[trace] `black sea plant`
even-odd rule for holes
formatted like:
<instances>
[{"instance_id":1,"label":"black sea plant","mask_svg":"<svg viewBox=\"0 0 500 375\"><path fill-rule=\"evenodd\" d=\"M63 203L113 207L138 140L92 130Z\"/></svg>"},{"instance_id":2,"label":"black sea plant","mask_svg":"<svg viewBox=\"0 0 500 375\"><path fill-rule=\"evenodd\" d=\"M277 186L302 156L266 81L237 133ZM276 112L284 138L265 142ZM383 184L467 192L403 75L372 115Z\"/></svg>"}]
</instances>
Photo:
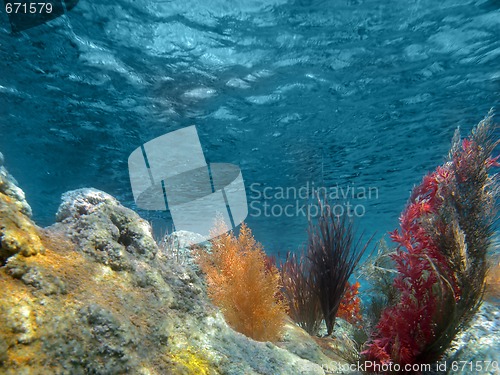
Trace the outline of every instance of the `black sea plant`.
<instances>
[{"instance_id":1,"label":"black sea plant","mask_svg":"<svg viewBox=\"0 0 500 375\"><path fill-rule=\"evenodd\" d=\"M308 231L307 258L310 263L310 271L309 282L318 298L326 325L328 336L333 333L337 313L349 279L372 239L362 245L362 236L356 238L353 221L347 215L345 210L342 215L337 215L328 203L326 197L318 198L319 215L316 221L310 220Z\"/></svg>"},{"instance_id":2,"label":"black sea plant","mask_svg":"<svg viewBox=\"0 0 500 375\"><path fill-rule=\"evenodd\" d=\"M303 250L299 255L292 253L288 253L286 261L281 266L282 292L288 303L288 312L291 318L302 328L311 335L315 335L318 333L322 319L322 312L320 302L315 288L313 276L311 273L310 263Z\"/></svg>"}]
</instances>

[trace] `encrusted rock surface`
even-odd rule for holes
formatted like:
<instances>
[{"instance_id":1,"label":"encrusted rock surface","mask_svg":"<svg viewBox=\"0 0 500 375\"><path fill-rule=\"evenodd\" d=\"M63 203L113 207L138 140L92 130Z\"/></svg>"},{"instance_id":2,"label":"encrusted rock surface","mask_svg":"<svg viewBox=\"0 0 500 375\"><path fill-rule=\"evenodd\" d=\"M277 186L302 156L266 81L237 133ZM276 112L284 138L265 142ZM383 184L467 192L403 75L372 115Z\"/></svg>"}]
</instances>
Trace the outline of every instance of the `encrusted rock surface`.
<instances>
[{"instance_id":1,"label":"encrusted rock surface","mask_svg":"<svg viewBox=\"0 0 500 375\"><path fill-rule=\"evenodd\" d=\"M38 234L38 230L30 218L31 214L31 209L25 198L24 192L16 185L16 181L7 171L3 166L3 155L0 154L0 266L4 264L8 258L18 253L24 256L29 256L45 251Z\"/></svg>"},{"instance_id":2,"label":"encrusted rock surface","mask_svg":"<svg viewBox=\"0 0 500 375\"><path fill-rule=\"evenodd\" d=\"M134 268L133 263L139 259L145 260L154 258L157 251L157 246L152 236L150 225L133 211L124 207L112 196L96 189L80 189L63 194L62 201L56 215L57 222L52 229L58 231L62 231L77 244L79 249L92 256L99 262L117 271Z\"/></svg>"},{"instance_id":3,"label":"encrusted rock surface","mask_svg":"<svg viewBox=\"0 0 500 375\"><path fill-rule=\"evenodd\" d=\"M0 153L0 193L10 198L13 203L19 210L22 213L28 217L31 217L32 213L31 207L26 201L24 192L17 186L17 181L11 176L3 165L4 163L4 159L3 154Z\"/></svg>"}]
</instances>

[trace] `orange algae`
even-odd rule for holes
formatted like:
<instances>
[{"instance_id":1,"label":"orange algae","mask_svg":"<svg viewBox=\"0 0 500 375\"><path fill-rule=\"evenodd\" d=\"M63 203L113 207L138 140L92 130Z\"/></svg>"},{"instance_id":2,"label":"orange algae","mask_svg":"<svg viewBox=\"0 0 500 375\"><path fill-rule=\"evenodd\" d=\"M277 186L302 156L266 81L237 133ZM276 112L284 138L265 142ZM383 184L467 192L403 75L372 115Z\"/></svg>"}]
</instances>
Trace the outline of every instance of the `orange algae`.
<instances>
[{"instance_id":1,"label":"orange algae","mask_svg":"<svg viewBox=\"0 0 500 375\"><path fill-rule=\"evenodd\" d=\"M284 303L278 298L280 286L280 276L276 267L269 265L264 251L261 245L255 241L251 231L246 225L242 223L239 236L235 236L232 232L224 234L212 240L212 249L210 253L203 250L198 250L198 259L202 270L206 275L208 287L208 293L214 304L222 310L226 322L234 329L258 341L276 341L280 337L286 315Z\"/></svg>"}]
</instances>

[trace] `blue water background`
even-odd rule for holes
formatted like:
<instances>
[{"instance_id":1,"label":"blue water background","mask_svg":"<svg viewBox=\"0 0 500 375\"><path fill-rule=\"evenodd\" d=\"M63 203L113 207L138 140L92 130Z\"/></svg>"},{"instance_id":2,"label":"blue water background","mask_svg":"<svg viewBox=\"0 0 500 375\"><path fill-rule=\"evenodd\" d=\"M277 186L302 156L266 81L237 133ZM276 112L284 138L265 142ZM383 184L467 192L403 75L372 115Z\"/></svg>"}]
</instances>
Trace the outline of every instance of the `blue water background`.
<instances>
[{"instance_id":1,"label":"blue water background","mask_svg":"<svg viewBox=\"0 0 500 375\"><path fill-rule=\"evenodd\" d=\"M127 167L128 155L143 143L171 131L196 124L207 160L240 165L249 197L256 207L263 203L249 187L298 188L308 186L377 188L377 198L353 200L353 204L362 204L366 212L358 221L359 230L378 238L395 227L412 187L428 172L443 161L457 125L466 133L493 108L500 109L500 3L495 0L410 0L288 1L284 0L130 1L123 0L95 1L82 0L67 16L18 34L11 34L5 13L0 13L0 150L5 156L8 168L25 191L39 225L51 225L63 191L83 187L95 187L116 196L126 206L134 208ZM306 218L300 215L267 217L251 209L247 222L270 254L297 248L306 239ZM157 223L169 217L165 213L140 212L142 216ZM266 202L273 205L295 204L295 200L275 198Z\"/></svg>"}]
</instances>

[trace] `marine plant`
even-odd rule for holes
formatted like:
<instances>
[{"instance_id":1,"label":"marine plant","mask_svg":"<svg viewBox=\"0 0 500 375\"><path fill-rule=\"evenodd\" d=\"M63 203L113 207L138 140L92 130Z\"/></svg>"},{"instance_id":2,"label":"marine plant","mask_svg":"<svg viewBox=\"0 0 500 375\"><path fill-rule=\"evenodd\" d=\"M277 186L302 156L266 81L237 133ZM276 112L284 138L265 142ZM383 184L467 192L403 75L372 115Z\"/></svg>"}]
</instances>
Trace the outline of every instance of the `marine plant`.
<instances>
[{"instance_id":1,"label":"marine plant","mask_svg":"<svg viewBox=\"0 0 500 375\"><path fill-rule=\"evenodd\" d=\"M358 281L353 284L347 282L344 294L339 306L337 317L345 320L348 322L357 326L361 326L362 321L361 310L361 301L358 295L360 284Z\"/></svg>"},{"instance_id":2,"label":"marine plant","mask_svg":"<svg viewBox=\"0 0 500 375\"><path fill-rule=\"evenodd\" d=\"M202 271L206 274L207 288L209 296L215 305L220 308L227 323L235 330L258 341L277 341L280 337L286 316L284 303L278 298L280 287L280 276L276 267L268 262L262 245L255 240L250 229L243 223L240 228L238 236L221 229L216 231L223 234L211 240L211 251L199 250L197 254L198 262ZM224 222L220 222L216 225L224 226Z\"/></svg>"},{"instance_id":3,"label":"marine plant","mask_svg":"<svg viewBox=\"0 0 500 375\"><path fill-rule=\"evenodd\" d=\"M331 210L327 200L318 198L319 216L316 223L309 221L307 249L301 251L299 255L288 253L286 261L281 265L281 273L284 295L287 299L291 318L311 335L317 335L321 321L325 320L328 335L332 335L337 315L353 324L359 325L361 321L360 304L358 294L359 282L351 285L348 281L370 241L361 246L361 238L356 239L353 224L345 215L338 216Z\"/></svg>"},{"instance_id":4,"label":"marine plant","mask_svg":"<svg viewBox=\"0 0 500 375\"><path fill-rule=\"evenodd\" d=\"M390 256L396 265L397 275L394 280L394 286L398 292L397 302L383 311L372 338L363 354L366 359L382 363L395 362L401 364L430 363L439 359L450 346L455 335L466 327L481 303L484 291L487 266L486 257L492 241L493 225L496 215L496 201L498 190L498 181L496 175L490 176L488 172L492 166L499 166L497 159L491 156L498 142L493 140L492 114L489 114L472 132L470 137L461 141L457 130L447 162L423 178L422 182L414 188L408 203L400 218L400 229L391 233L391 238L397 245L397 250Z\"/></svg>"},{"instance_id":5,"label":"marine plant","mask_svg":"<svg viewBox=\"0 0 500 375\"><path fill-rule=\"evenodd\" d=\"M287 302L288 312L293 321L311 335L317 335L323 318L323 314L319 298L314 281L314 276L310 271L310 260L302 251L299 255L292 253L288 253L286 261L282 264L280 269L283 288L283 294ZM347 281L337 313L337 317L341 318L355 325L360 326L362 319L360 301L358 294L360 284L358 282L351 284Z\"/></svg>"},{"instance_id":6,"label":"marine plant","mask_svg":"<svg viewBox=\"0 0 500 375\"><path fill-rule=\"evenodd\" d=\"M315 291L318 296L326 325L328 336L332 334L337 314L346 289L347 283L355 268L370 243L371 239L362 245L362 235L356 239L353 223L346 214L338 215L331 209L326 198L320 199L318 196L319 215L316 222L310 221L308 232L308 257L311 263L310 270Z\"/></svg>"},{"instance_id":7,"label":"marine plant","mask_svg":"<svg viewBox=\"0 0 500 375\"><path fill-rule=\"evenodd\" d=\"M357 277L365 279L369 283L370 287L366 291L366 295L370 295L369 303L365 305L364 328L368 333L373 330L379 320L383 310L387 307L395 304L398 297L398 291L393 285L395 276L398 274L395 269L395 264L391 257L396 250L389 247L384 238L377 244L377 251L370 254L364 262Z\"/></svg>"},{"instance_id":8,"label":"marine plant","mask_svg":"<svg viewBox=\"0 0 500 375\"><path fill-rule=\"evenodd\" d=\"M299 255L292 253L288 253L286 261L282 264L280 269L284 295L288 306L288 312L293 321L311 335L315 335L318 333L323 316L319 299L315 289L313 277L310 271L310 262L303 252Z\"/></svg>"}]
</instances>

